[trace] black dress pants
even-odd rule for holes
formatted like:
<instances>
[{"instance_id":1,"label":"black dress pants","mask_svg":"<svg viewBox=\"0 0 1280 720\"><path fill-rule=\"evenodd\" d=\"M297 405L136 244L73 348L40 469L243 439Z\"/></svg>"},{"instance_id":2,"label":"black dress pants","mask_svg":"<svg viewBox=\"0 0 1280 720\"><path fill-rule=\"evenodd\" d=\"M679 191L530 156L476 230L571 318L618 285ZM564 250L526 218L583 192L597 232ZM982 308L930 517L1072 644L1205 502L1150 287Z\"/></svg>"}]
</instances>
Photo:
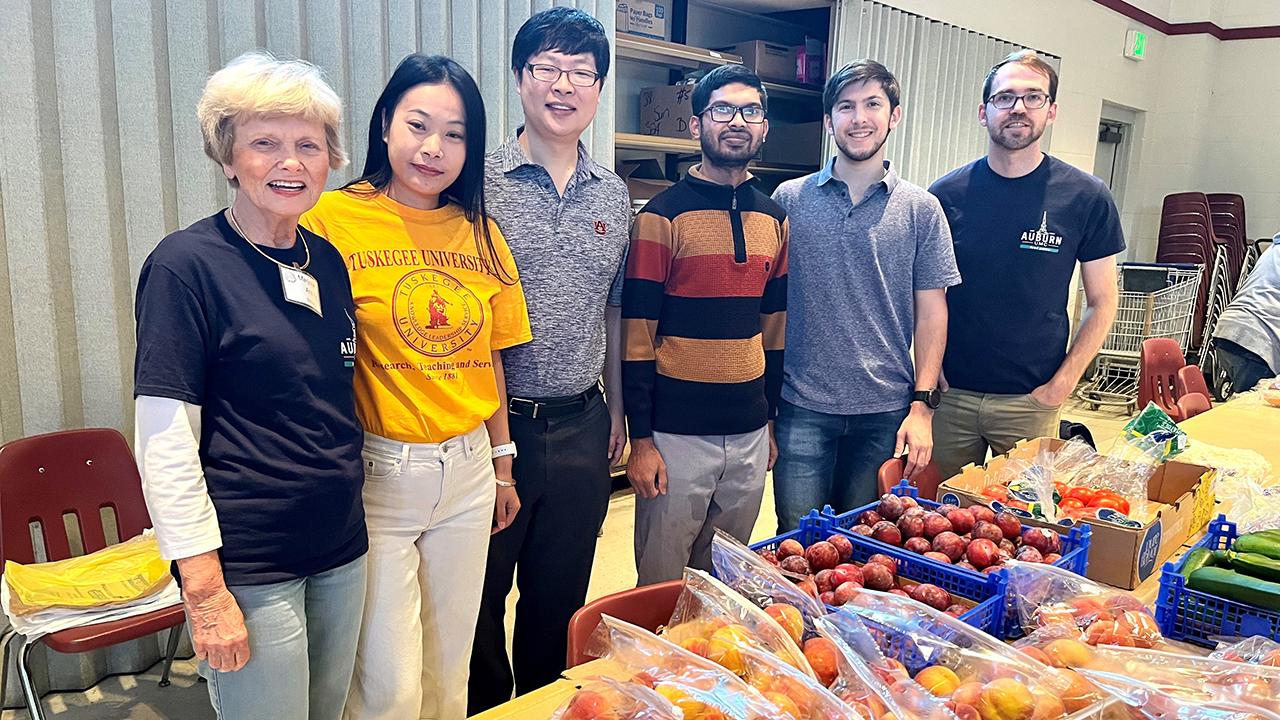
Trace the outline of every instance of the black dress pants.
<instances>
[{"instance_id":1,"label":"black dress pants","mask_svg":"<svg viewBox=\"0 0 1280 720\"><path fill-rule=\"evenodd\" d=\"M510 433L519 451L512 468L522 506L510 526L491 537L483 593L471 663L469 686L468 716L511 700L513 688L520 695L558 680L566 665L568 624L574 613L585 603L598 533L607 511L611 487L608 457L610 418L603 398L595 392L579 412L546 419L509 413ZM518 564L518 594L511 661L506 653L505 608Z\"/></svg>"}]
</instances>

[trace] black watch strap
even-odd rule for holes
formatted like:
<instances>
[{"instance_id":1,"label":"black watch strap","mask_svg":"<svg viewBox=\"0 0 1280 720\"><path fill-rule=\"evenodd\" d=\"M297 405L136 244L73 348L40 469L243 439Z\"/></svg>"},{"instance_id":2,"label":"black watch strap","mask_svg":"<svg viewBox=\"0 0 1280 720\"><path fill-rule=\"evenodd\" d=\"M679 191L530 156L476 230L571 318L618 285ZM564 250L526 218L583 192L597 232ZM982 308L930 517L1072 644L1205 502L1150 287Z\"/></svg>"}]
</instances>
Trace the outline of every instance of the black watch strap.
<instances>
[{"instance_id":1,"label":"black watch strap","mask_svg":"<svg viewBox=\"0 0 1280 720\"><path fill-rule=\"evenodd\" d=\"M936 388L930 390L916 391L912 394L912 401L915 402L917 401L925 403L930 409L936 409L940 406L941 396L941 391Z\"/></svg>"}]
</instances>

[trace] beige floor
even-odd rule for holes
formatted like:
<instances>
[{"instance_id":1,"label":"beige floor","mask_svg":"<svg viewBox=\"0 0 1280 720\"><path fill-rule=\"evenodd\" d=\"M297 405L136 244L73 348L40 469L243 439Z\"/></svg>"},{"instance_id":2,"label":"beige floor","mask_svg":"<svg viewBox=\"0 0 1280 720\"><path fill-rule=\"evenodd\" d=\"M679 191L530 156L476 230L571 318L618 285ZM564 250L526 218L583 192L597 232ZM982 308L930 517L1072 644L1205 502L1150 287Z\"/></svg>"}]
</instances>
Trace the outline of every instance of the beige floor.
<instances>
[{"instance_id":1,"label":"beige floor","mask_svg":"<svg viewBox=\"0 0 1280 720\"><path fill-rule=\"evenodd\" d=\"M205 686L196 682L195 666L189 661L177 661L174 668L172 686L158 689L159 666L139 675L108 678L87 692L52 694L44 699L47 717L62 720L211 720L215 717L208 703ZM592 599L634 586L636 578L632 540L633 530L634 497L629 490L613 494L602 536L599 541L589 594ZM1115 412L1087 410L1073 401L1063 413L1064 418L1088 425L1100 448L1105 448L1120 434L1129 417ZM776 528L771 481L767 485L761 513L751 539L758 540L772 536ZM29 717L25 710L3 711L0 720L24 720ZM509 601L509 617L513 614L516 595L514 591Z\"/></svg>"}]
</instances>

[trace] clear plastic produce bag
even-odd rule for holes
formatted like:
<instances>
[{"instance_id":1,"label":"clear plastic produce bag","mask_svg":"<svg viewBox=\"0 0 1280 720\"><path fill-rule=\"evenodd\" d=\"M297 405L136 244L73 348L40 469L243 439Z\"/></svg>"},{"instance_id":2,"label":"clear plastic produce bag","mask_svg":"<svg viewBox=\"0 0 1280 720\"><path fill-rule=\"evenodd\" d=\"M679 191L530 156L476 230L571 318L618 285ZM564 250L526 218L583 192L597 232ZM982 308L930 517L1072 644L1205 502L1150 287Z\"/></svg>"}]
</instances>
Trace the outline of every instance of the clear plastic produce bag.
<instances>
[{"instance_id":1,"label":"clear plastic produce bag","mask_svg":"<svg viewBox=\"0 0 1280 720\"><path fill-rule=\"evenodd\" d=\"M768 613L790 613L781 609L769 612L768 607L777 604L789 605L799 611L804 621L804 632L799 642L816 634L814 621L827 613L825 606L812 596L799 589L796 584L786 578L778 568L763 559L756 553L726 533L717 529L713 538L712 555L713 566L717 576L723 583Z\"/></svg>"},{"instance_id":2,"label":"clear plastic produce bag","mask_svg":"<svg viewBox=\"0 0 1280 720\"><path fill-rule=\"evenodd\" d=\"M1280 666L1280 644L1268 638L1261 636L1253 636L1245 639L1233 638L1212 638L1219 641L1217 648L1209 657L1230 661L1271 666Z\"/></svg>"},{"instance_id":3,"label":"clear plastic produce bag","mask_svg":"<svg viewBox=\"0 0 1280 720\"><path fill-rule=\"evenodd\" d=\"M1236 524L1237 534L1244 534L1271 529L1280 529L1280 486L1264 487L1249 479L1239 479L1234 482L1220 483L1216 490L1217 498L1225 503L1231 503L1227 518Z\"/></svg>"},{"instance_id":4,"label":"clear plastic produce bag","mask_svg":"<svg viewBox=\"0 0 1280 720\"><path fill-rule=\"evenodd\" d=\"M632 682L624 682L604 677L583 679L578 691L567 699L552 715L550 720L683 720L683 714L669 699L650 687Z\"/></svg>"},{"instance_id":5,"label":"clear plastic produce bag","mask_svg":"<svg viewBox=\"0 0 1280 720\"><path fill-rule=\"evenodd\" d=\"M789 605L777 604L775 611L790 611L775 618L716 579L698 570L686 568L684 588L662 636L684 648L728 667L726 660L738 645L745 644L777 655L805 674L815 677L796 640L803 635L803 619L799 611Z\"/></svg>"},{"instance_id":6,"label":"clear plastic produce bag","mask_svg":"<svg viewBox=\"0 0 1280 720\"><path fill-rule=\"evenodd\" d=\"M1175 696L1160 689L1151 683L1118 674L1086 670L1080 673L1088 680L1120 700L1129 710L1129 717L1135 720L1263 720L1280 720L1280 715L1241 703L1221 703L1212 701L1192 700Z\"/></svg>"},{"instance_id":7,"label":"clear plastic produce bag","mask_svg":"<svg viewBox=\"0 0 1280 720\"><path fill-rule=\"evenodd\" d=\"M1128 593L1098 584L1067 570L1050 565L1011 561L1007 564L1009 575L1009 595L1013 597L1020 623L1033 642L1022 642L1019 646L1043 646L1061 637L1075 637L1090 645L1106 644L1150 648L1163 646L1165 642L1150 608ZM1068 634L1042 632L1048 629L1070 629Z\"/></svg>"},{"instance_id":8,"label":"clear plastic produce bag","mask_svg":"<svg viewBox=\"0 0 1280 720\"><path fill-rule=\"evenodd\" d=\"M1088 659L1079 666L1082 674L1093 672L1110 673L1123 678L1136 678L1178 700L1190 702L1240 705L1264 711L1274 716L1280 712L1280 668L1233 662L1219 659L1168 652L1121 647L1098 647L1091 649Z\"/></svg>"}]
</instances>

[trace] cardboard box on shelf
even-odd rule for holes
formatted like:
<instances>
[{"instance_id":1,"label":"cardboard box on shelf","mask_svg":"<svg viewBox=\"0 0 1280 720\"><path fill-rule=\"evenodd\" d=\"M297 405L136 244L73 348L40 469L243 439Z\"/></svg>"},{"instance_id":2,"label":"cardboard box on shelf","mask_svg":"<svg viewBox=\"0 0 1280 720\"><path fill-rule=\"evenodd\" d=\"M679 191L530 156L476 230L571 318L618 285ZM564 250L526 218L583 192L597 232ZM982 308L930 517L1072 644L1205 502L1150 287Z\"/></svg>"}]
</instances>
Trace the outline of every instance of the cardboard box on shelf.
<instances>
[{"instance_id":1,"label":"cardboard box on shelf","mask_svg":"<svg viewBox=\"0 0 1280 720\"><path fill-rule=\"evenodd\" d=\"M638 201L646 201L654 197L663 190L672 185L666 178L662 167L657 160L650 158L634 160L621 160L615 169L619 176L624 179L633 205Z\"/></svg>"},{"instance_id":2,"label":"cardboard box on shelf","mask_svg":"<svg viewBox=\"0 0 1280 720\"><path fill-rule=\"evenodd\" d=\"M819 166L823 164L822 152L823 122L811 122L787 125L771 125L765 142L762 147L762 162L768 165L806 165Z\"/></svg>"},{"instance_id":3,"label":"cardboard box on shelf","mask_svg":"<svg viewBox=\"0 0 1280 720\"><path fill-rule=\"evenodd\" d=\"M655 2L643 0L618 0L616 4L616 32L637 35L662 40L670 40L667 18L669 7L666 2Z\"/></svg>"},{"instance_id":4,"label":"cardboard box on shelf","mask_svg":"<svg viewBox=\"0 0 1280 720\"><path fill-rule=\"evenodd\" d=\"M1212 507L1214 470L1173 459L1159 466L1148 482L1149 513L1140 527L1129 527L1087 518L1076 522L1087 524L1092 530L1087 577L1096 581L1131 590L1149 577L1192 536L1200 529L1194 525L1206 507ZM989 474L997 472L1011 460L1019 459L1032 460L1045 443L1055 452L1065 442L1054 437L1020 441L1008 454L993 458L983 467L968 465L957 475L944 481L938 489L938 499L943 502L952 502L964 507L976 504L988 504L988 499L980 494ZM1064 526L1021 517L1023 524L1063 531Z\"/></svg>"},{"instance_id":5,"label":"cardboard box on shelf","mask_svg":"<svg viewBox=\"0 0 1280 720\"><path fill-rule=\"evenodd\" d=\"M826 79L826 44L818 39L806 37L804 45L794 47L796 54L796 81L802 84L823 85Z\"/></svg>"},{"instance_id":6,"label":"cardboard box on shelf","mask_svg":"<svg viewBox=\"0 0 1280 720\"><path fill-rule=\"evenodd\" d=\"M791 83L796 81L796 55L793 47L761 40L753 40L726 47L714 48L716 50L729 52L742 57L743 65L757 74L762 80Z\"/></svg>"},{"instance_id":7,"label":"cardboard box on shelf","mask_svg":"<svg viewBox=\"0 0 1280 720\"><path fill-rule=\"evenodd\" d=\"M647 88L641 90L639 96L640 122L640 134L679 138L691 138L688 126L692 113L691 99L695 85L690 84Z\"/></svg>"}]
</instances>

